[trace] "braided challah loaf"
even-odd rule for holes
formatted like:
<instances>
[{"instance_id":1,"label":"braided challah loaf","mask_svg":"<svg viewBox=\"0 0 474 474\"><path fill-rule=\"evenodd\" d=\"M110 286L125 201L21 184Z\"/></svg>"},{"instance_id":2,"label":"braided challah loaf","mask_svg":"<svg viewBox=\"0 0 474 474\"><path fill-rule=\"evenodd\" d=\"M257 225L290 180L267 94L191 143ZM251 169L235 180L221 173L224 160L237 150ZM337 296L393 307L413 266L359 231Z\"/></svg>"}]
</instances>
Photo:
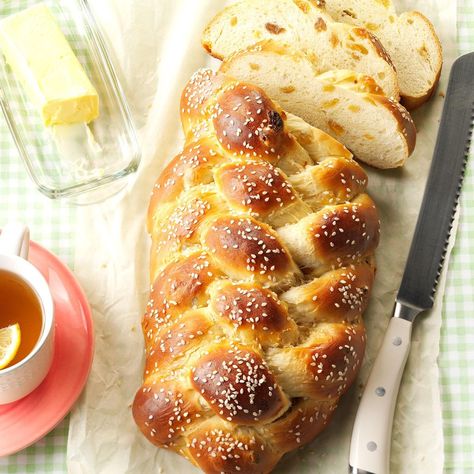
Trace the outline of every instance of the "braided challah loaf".
<instances>
[{"instance_id":1,"label":"braided challah loaf","mask_svg":"<svg viewBox=\"0 0 474 474\"><path fill-rule=\"evenodd\" d=\"M309 442L327 425L340 397L355 379L364 353L365 333L361 316L366 306L374 277L373 252L378 243L379 223L375 205L365 191L368 177L340 143L296 117L287 115L258 88L206 70L198 71L186 86L181 99L181 115L186 141L185 149L170 162L155 184L148 214L148 228L153 240L151 259L151 295L142 324L146 343L144 382L133 402L133 416L142 433L156 446L169 448L183 455L207 473L269 473L283 454Z\"/></svg>"}]
</instances>

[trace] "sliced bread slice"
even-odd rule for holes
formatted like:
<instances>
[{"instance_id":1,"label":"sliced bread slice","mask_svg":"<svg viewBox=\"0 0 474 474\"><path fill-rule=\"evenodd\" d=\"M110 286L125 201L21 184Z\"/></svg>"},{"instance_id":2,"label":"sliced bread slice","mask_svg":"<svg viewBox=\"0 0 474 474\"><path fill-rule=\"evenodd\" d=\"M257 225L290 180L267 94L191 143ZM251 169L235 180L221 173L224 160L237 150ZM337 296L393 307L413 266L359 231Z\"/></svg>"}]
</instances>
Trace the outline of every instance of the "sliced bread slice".
<instances>
[{"instance_id":1,"label":"sliced bread slice","mask_svg":"<svg viewBox=\"0 0 474 474\"><path fill-rule=\"evenodd\" d=\"M319 5L339 21L343 21L356 26L364 27L376 35L385 47L394 63L398 74L400 91L402 96L402 102L408 109L414 109L428 100L435 89L438 82L442 66L442 47L431 22L422 14L416 11L404 12L398 16L392 0L317 0Z\"/></svg>"},{"instance_id":2,"label":"sliced bread slice","mask_svg":"<svg viewBox=\"0 0 474 474\"><path fill-rule=\"evenodd\" d=\"M392 168L402 166L414 148L416 140L416 130L410 115L398 102L382 95L380 89L372 78L350 71L339 70L318 74L305 52L293 50L290 46L271 40L267 40L232 56L221 64L221 71L237 79L255 84L263 88L272 99L279 103L284 110L299 116L312 125L323 130L341 142L354 153L356 158L378 168Z\"/></svg>"},{"instance_id":3,"label":"sliced bread slice","mask_svg":"<svg viewBox=\"0 0 474 474\"><path fill-rule=\"evenodd\" d=\"M336 69L350 69L374 77L387 96L399 99L398 79L394 68L388 55L376 37L365 29L336 22L313 2L305 0L243 0L226 8L211 21L203 33L202 40L203 46L214 56L220 59L226 59L231 55L256 43L268 39L274 39L291 45L296 49L300 49L307 53L318 73Z\"/></svg>"}]
</instances>

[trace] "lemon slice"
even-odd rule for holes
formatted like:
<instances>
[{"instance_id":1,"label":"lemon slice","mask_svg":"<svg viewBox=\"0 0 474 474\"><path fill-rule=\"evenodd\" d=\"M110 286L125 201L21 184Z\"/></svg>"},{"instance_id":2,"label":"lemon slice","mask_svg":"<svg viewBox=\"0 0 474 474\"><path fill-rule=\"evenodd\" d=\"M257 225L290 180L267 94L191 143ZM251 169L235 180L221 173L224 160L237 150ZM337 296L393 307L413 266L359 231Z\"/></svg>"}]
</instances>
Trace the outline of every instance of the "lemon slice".
<instances>
[{"instance_id":1,"label":"lemon slice","mask_svg":"<svg viewBox=\"0 0 474 474\"><path fill-rule=\"evenodd\" d=\"M16 324L0 329L0 369L4 368L13 360L17 353L20 345L21 339L21 333L19 324Z\"/></svg>"}]
</instances>

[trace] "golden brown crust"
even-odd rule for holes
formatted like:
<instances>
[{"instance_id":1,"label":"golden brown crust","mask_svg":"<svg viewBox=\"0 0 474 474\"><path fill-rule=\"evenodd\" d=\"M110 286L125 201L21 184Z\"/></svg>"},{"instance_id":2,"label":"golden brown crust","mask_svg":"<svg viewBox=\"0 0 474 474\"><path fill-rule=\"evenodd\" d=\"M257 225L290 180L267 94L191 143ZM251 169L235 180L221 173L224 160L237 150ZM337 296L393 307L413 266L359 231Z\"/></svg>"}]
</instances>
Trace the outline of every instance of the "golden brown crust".
<instances>
[{"instance_id":1,"label":"golden brown crust","mask_svg":"<svg viewBox=\"0 0 474 474\"><path fill-rule=\"evenodd\" d=\"M229 164L218 168L214 175L216 184L220 192L233 207L243 210L249 210L257 216L267 216L279 208L289 205L296 200L297 196L286 178L280 170L269 163L248 161Z\"/></svg>"},{"instance_id":2,"label":"golden brown crust","mask_svg":"<svg viewBox=\"0 0 474 474\"><path fill-rule=\"evenodd\" d=\"M207 474L219 474L223 473L230 474L265 474L271 471L281 456L277 453L271 451L261 437L254 432L242 430L229 431L225 425L209 423L209 426L204 426L200 429L192 433L187 442L187 449L192 460L198 466Z\"/></svg>"},{"instance_id":3,"label":"golden brown crust","mask_svg":"<svg viewBox=\"0 0 474 474\"><path fill-rule=\"evenodd\" d=\"M298 271L290 255L278 238L277 234L270 227L251 218L221 217L213 221L203 236L205 246L216 264L224 268L237 279L251 278L264 284L276 281L289 274L293 274Z\"/></svg>"},{"instance_id":4,"label":"golden brown crust","mask_svg":"<svg viewBox=\"0 0 474 474\"><path fill-rule=\"evenodd\" d=\"M178 315L181 311L192 307L193 301L206 298L205 289L221 272L211 262L206 253L198 252L168 265L158 274L152 286L146 312L142 321L143 331L147 339L151 339L161 324L168 323L173 316Z\"/></svg>"},{"instance_id":5,"label":"golden brown crust","mask_svg":"<svg viewBox=\"0 0 474 474\"><path fill-rule=\"evenodd\" d=\"M310 378L311 390L315 390L319 394L329 398L340 397L352 385L361 364L365 349L365 330L363 324L346 325L342 324L333 326L330 338L325 337L320 341L316 341L310 346L301 350L300 354L305 360Z\"/></svg>"},{"instance_id":6,"label":"golden brown crust","mask_svg":"<svg viewBox=\"0 0 474 474\"><path fill-rule=\"evenodd\" d=\"M389 109L396 118L399 126L399 130L405 137L408 149L408 155L411 155L416 145L416 133L417 135L416 127L410 114L399 103L392 99L384 96L372 96L373 100L382 104Z\"/></svg>"},{"instance_id":7,"label":"golden brown crust","mask_svg":"<svg viewBox=\"0 0 474 474\"><path fill-rule=\"evenodd\" d=\"M161 204L175 200L185 188L186 183L193 185L196 183L204 183L209 181L213 178L206 178L207 174L212 175L210 171L215 165L223 160L223 157L216 151L216 147L208 140L200 140L188 144L181 153L174 157L162 172L156 181L153 189L148 210L148 220L147 222L148 230L151 234L153 222L152 221L157 207Z\"/></svg>"},{"instance_id":8,"label":"golden brown crust","mask_svg":"<svg viewBox=\"0 0 474 474\"><path fill-rule=\"evenodd\" d=\"M330 158L320 163L320 167L314 169L316 175L314 178L318 184L318 188L324 192L327 199L327 204L342 202L348 202L358 195L364 192L367 186L368 178L365 172L355 161L336 157ZM332 198L332 203L328 198L328 192Z\"/></svg>"},{"instance_id":9,"label":"golden brown crust","mask_svg":"<svg viewBox=\"0 0 474 474\"><path fill-rule=\"evenodd\" d=\"M157 372L161 368L171 365L174 361L201 343L201 339L206 335L214 323L204 310L190 310L185 313L181 314L167 323L160 324L156 333L151 340L146 350L146 357L145 374Z\"/></svg>"},{"instance_id":10,"label":"golden brown crust","mask_svg":"<svg viewBox=\"0 0 474 474\"><path fill-rule=\"evenodd\" d=\"M192 422L200 421L202 414L202 408L199 403L197 393L190 387L186 387L174 381L151 378L137 391L132 407L132 414L138 426L150 442L160 447L172 447L175 441L180 438Z\"/></svg>"},{"instance_id":11,"label":"golden brown crust","mask_svg":"<svg viewBox=\"0 0 474 474\"><path fill-rule=\"evenodd\" d=\"M284 122L281 113L269 98L258 87L237 83L224 90L216 102L216 111L213 117L213 123L216 136L224 149L236 155L251 157L255 156L264 157L273 162L281 157L282 151L290 145L291 140L287 134L283 133Z\"/></svg>"},{"instance_id":12,"label":"golden brown crust","mask_svg":"<svg viewBox=\"0 0 474 474\"><path fill-rule=\"evenodd\" d=\"M321 132L292 123L296 136L291 133L286 114L257 87L205 71L197 73L186 87L182 102L182 116L187 145L165 169L155 185L148 212L148 229L152 236L150 297L142 323L146 346L144 381L133 402L132 413L141 431L151 442L184 455L206 473L269 473L284 453L311 441L328 423L340 397L354 380L361 362L365 344L365 334L361 316L367 304L374 275L372 256L378 241L379 222L373 202L365 193L368 177L345 149Z\"/></svg>"},{"instance_id":13,"label":"golden brown crust","mask_svg":"<svg viewBox=\"0 0 474 474\"><path fill-rule=\"evenodd\" d=\"M296 337L297 329L285 306L274 292L253 283L232 283L227 281L219 284L212 291L209 305L216 315L227 320L239 331L249 333L248 336L257 339L262 346L279 345Z\"/></svg>"},{"instance_id":14,"label":"golden brown crust","mask_svg":"<svg viewBox=\"0 0 474 474\"><path fill-rule=\"evenodd\" d=\"M364 193L349 204L342 204L335 206L329 206L318 213L310 224L308 230L314 247L316 258L321 262L331 265L337 265L343 262L359 260L366 255L373 252L378 245L379 237L379 221L374 202Z\"/></svg>"},{"instance_id":15,"label":"golden brown crust","mask_svg":"<svg viewBox=\"0 0 474 474\"><path fill-rule=\"evenodd\" d=\"M197 360L191 372L192 385L209 404L211 408L218 416L227 421L245 425L253 425L271 420L279 415L289 405L286 397L276 382L275 378L258 353L243 346L233 346L222 344L215 347L210 347L209 352Z\"/></svg>"},{"instance_id":16,"label":"golden brown crust","mask_svg":"<svg viewBox=\"0 0 474 474\"><path fill-rule=\"evenodd\" d=\"M203 221L215 211L216 205L215 203L216 199L215 195L210 193L205 193L195 196L191 196L174 207L170 206L163 209L156 217L156 222L153 228L153 241L151 251L151 257L154 262L153 268L161 266L173 258L175 254L184 248L188 245L197 241L199 236L198 231Z\"/></svg>"},{"instance_id":17,"label":"golden brown crust","mask_svg":"<svg viewBox=\"0 0 474 474\"><path fill-rule=\"evenodd\" d=\"M207 101L222 87L225 82L225 76L218 75L209 69L199 69L193 76L184 88L181 98L180 110L184 133L187 135L192 127L192 122L197 121L208 112L206 108Z\"/></svg>"}]
</instances>

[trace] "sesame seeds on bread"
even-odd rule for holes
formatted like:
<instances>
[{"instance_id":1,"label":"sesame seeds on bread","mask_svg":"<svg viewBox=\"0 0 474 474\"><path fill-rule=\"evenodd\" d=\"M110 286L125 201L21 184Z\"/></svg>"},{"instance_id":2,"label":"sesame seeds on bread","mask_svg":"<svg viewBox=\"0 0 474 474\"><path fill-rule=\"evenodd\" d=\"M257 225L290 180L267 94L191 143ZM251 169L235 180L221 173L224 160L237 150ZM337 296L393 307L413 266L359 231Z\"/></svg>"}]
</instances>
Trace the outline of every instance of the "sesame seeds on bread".
<instances>
[{"instance_id":1,"label":"sesame seeds on bread","mask_svg":"<svg viewBox=\"0 0 474 474\"><path fill-rule=\"evenodd\" d=\"M228 473L269 474L284 454L309 443L328 425L340 398L355 380L365 352L365 331L362 315L367 305L375 272L373 255L379 239L379 220L374 204L366 193L367 176L348 150L333 138L283 110L260 87L208 70L198 70L184 89L181 102L181 114L186 144L156 181L148 212L148 229L153 242L150 258L151 280L150 296L142 323L146 354L143 384L136 393L131 410L139 429L153 445L180 453L207 474Z\"/></svg>"}]
</instances>

